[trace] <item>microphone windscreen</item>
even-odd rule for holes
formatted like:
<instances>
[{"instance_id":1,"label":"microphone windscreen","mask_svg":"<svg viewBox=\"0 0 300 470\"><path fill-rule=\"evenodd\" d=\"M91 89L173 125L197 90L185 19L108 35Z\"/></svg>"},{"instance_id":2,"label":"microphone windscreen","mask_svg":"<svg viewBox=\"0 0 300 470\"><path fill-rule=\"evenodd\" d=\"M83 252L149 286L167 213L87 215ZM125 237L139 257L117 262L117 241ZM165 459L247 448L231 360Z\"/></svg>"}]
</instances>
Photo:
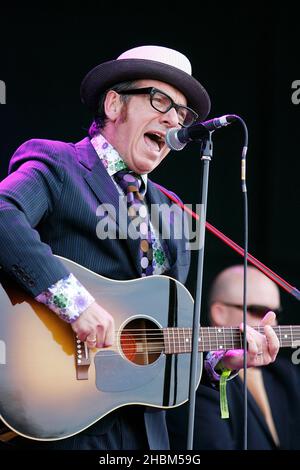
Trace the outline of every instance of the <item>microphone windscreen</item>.
<instances>
[{"instance_id":1,"label":"microphone windscreen","mask_svg":"<svg viewBox=\"0 0 300 470\"><path fill-rule=\"evenodd\" d=\"M165 140L168 147L172 150L179 151L183 149L186 145L186 143L182 143L178 138L177 134L179 129L177 128L171 128L166 132L166 136Z\"/></svg>"}]
</instances>

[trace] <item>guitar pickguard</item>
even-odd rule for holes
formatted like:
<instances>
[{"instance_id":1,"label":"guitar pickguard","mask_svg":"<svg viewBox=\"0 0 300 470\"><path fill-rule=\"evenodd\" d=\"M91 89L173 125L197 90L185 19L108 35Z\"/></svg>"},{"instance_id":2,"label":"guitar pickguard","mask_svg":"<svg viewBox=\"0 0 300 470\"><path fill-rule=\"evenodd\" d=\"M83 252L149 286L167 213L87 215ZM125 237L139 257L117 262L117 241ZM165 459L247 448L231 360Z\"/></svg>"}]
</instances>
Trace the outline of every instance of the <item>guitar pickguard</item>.
<instances>
[{"instance_id":1,"label":"guitar pickguard","mask_svg":"<svg viewBox=\"0 0 300 470\"><path fill-rule=\"evenodd\" d=\"M121 393L130 390L135 390L145 386L154 380L164 370L165 360L165 356L162 356L154 363L146 365L138 365L123 359L123 357L117 354L113 354L109 351L99 351L95 357L96 383L96 387L103 392L119 392Z\"/></svg>"}]
</instances>

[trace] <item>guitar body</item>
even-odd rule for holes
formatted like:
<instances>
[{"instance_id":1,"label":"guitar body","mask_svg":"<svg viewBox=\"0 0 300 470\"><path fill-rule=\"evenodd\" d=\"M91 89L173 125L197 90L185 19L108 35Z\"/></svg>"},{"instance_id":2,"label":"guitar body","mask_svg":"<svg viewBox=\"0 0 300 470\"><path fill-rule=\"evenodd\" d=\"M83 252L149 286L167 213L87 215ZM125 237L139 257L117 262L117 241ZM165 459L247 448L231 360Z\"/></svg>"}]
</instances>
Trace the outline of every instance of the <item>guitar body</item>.
<instances>
[{"instance_id":1,"label":"guitar body","mask_svg":"<svg viewBox=\"0 0 300 470\"><path fill-rule=\"evenodd\" d=\"M77 345L71 326L61 320L52 312L6 280L0 286L1 311L0 318L0 416L11 429L26 437L41 440L53 440L65 438L80 432L115 409L130 404L141 404L165 408L177 406L188 400L190 354L164 354L162 327L192 327L193 305L192 297L182 284L166 276L155 276L129 281L114 281L98 275L69 260L59 258L91 293L99 304L112 314L115 320L116 340L112 348L90 350L90 365L83 380L78 379L76 373L76 351ZM202 363L199 359L197 375L200 381ZM144 330L153 331L149 340Z\"/></svg>"}]
</instances>

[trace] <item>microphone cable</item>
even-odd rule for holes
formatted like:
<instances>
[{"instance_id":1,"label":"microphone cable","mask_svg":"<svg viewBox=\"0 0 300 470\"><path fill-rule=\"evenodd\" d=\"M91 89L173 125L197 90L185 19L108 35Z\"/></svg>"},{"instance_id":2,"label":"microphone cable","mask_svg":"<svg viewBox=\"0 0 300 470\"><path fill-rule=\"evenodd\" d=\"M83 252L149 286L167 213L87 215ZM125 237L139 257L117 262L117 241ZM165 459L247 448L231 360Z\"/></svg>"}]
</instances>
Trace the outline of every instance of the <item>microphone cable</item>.
<instances>
[{"instance_id":1,"label":"microphone cable","mask_svg":"<svg viewBox=\"0 0 300 470\"><path fill-rule=\"evenodd\" d=\"M247 271L248 249L249 234L248 219L248 201L246 181L246 158L248 147L248 130L245 122L241 117L234 115L236 120L242 125L244 133L244 143L241 158L241 185L243 200L243 217L244 239L244 254L243 258L244 262L243 289L243 367L244 371L243 392L243 450L247 450L248 446L248 410L247 403L248 399L247 376L247 337L246 339L247 331Z\"/></svg>"}]
</instances>

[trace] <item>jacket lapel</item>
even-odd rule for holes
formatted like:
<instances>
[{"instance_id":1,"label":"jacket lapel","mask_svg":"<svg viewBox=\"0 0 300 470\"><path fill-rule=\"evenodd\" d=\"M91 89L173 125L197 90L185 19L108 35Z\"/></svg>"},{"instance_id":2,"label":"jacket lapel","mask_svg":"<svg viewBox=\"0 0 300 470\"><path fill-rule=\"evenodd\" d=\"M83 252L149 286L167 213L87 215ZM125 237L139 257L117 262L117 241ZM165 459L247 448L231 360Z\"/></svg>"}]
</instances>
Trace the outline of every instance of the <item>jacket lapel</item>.
<instances>
[{"instance_id":1,"label":"jacket lapel","mask_svg":"<svg viewBox=\"0 0 300 470\"><path fill-rule=\"evenodd\" d=\"M84 177L87 183L93 191L101 203L112 204L116 210L116 216L118 221L119 195L117 189L97 154L89 139L87 138L75 145L76 146L80 163L90 171Z\"/></svg>"},{"instance_id":2,"label":"jacket lapel","mask_svg":"<svg viewBox=\"0 0 300 470\"><path fill-rule=\"evenodd\" d=\"M88 137L76 144L79 162L90 171L84 175L86 182L92 190L101 204L105 204L104 210L108 212L111 219L116 225L116 232L118 237L127 243L129 251L137 270L137 275L141 276L141 268L139 260L139 240L134 240L128 236L127 231L129 222L125 197L121 196L107 171L98 156Z\"/></svg>"}]
</instances>

